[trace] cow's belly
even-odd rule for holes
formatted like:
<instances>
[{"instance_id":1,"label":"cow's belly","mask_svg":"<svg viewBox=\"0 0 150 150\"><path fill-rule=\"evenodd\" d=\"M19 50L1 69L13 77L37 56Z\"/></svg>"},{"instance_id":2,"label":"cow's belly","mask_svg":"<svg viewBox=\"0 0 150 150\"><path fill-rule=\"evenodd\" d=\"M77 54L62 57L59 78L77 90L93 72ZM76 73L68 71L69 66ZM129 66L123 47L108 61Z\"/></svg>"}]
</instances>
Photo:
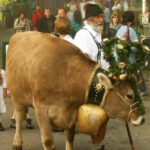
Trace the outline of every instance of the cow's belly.
<instances>
[{"instance_id":1,"label":"cow's belly","mask_svg":"<svg viewBox=\"0 0 150 150\"><path fill-rule=\"evenodd\" d=\"M48 111L49 115L48 113L50 120L51 124L59 128L69 128L76 123L77 113L77 109L66 109L65 106L61 107L63 106L52 105L54 106L49 106L49 113Z\"/></svg>"},{"instance_id":2,"label":"cow's belly","mask_svg":"<svg viewBox=\"0 0 150 150\"><path fill-rule=\"evenodd\" d=\"M18 102L25 106L28 106L33 107L33 98L31 97L25 96L27 97L20 98L22 99L18 99Z\"/></svg>"}]
</instances>

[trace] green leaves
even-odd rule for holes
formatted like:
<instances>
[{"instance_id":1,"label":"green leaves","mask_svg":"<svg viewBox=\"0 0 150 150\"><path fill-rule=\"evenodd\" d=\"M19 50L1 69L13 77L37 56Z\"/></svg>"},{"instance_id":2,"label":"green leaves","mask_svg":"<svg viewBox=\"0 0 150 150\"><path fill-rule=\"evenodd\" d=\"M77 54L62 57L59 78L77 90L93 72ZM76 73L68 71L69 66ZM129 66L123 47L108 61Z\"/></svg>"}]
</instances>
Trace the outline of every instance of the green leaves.
<instances>
[{"instance_id":1,"label":"green leaves","mask_svg":"<svg viewBox=\"0 0 150 150\"><path fill-rule=\"evenodd\" d=\"M109 62L110 66L109 71L115 75L117 75L121 74L121 69L118 69L118 65L120 62L124 62L126 65L125 71L131 74L134 73L134 75L137 71L139 67L139 66L143 66L147 57L147 52L149 51L147 47L146 46L142 46L141 44L137 42L133 42L124 40L117 38L112 38L114 39L110 39L104 40L104 59Z\"/></svg>"},{"instance_id":2,"label":"green leaves","mask_svg":"<svg viewBox=\"0 0 150 150\"><path fill-rule=\"evenodd\" d=\"M114 38L112 39L105 39L104 42L104 50L103 48L104 54L104 59L109 62L110 66L109 67L109 72L115 76L119 77L122 73L127 73L127 77L135 93L135 101L138 101L138 108L140 113L143 114L145 113L144 106L143 106L139 90L139 86L140 78L139 73L138 71L140 67L144 65L147 57L150 52L150 49L136 41L135 42L123 40L124 39ZM124 68L120 68L120 63L122 64L126 64Z\"/></svg>"}]
</instances>

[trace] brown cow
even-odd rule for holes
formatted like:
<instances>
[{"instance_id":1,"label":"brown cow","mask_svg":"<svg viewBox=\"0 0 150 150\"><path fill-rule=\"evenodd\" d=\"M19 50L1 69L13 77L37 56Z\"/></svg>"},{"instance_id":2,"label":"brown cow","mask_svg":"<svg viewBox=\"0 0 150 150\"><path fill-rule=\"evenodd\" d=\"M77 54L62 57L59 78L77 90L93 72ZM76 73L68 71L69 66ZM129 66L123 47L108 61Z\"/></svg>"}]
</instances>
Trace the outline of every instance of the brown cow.
<instances>
[{"instance_id":1,"label":"brown cow","mask_svg":"<svg viewBox=\"0 0 150 150\"><path fill-rule=\"evenodd\" d=\"M17 33L11 38L7 55L6 68L6 77L9 90L12 95L16 120L16 132L14 137L13 146L14 150L22 150L22 144L21 125L26 115L27 107L29 106L33 106L41 133L42 143L45 150L50 150L55 149L53 142L52 130L49 121L58 128L64 129L64 131L66 138L66 150L72 150L73 148L74 127L77 120L77 113L79 106L87 102L90 84L95 73L99 67L98 64L90 59L85 55L76 47L68 42L50 35L36 32L28 32L24 33ZM134 93L128 82L122 81L116 85L112 85L108 77L102 73L98 73L98 78L103 84L106 90L103 102L103 106L109 117L122 119L126 120L130 117L130 121L138 125L142 122L142 117L135 111L130 113L130 107L133 103L134 97Z\"/></svg>"}]
</instances>

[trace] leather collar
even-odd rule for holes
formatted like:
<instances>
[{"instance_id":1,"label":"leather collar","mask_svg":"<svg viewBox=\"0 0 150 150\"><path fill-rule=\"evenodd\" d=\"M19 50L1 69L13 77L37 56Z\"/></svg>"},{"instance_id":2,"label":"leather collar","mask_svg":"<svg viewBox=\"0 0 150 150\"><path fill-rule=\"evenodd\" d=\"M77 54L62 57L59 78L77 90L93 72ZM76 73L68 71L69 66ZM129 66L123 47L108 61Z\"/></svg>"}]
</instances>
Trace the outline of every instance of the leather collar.
<instances>
[{"instance_id":1,"label":"leather collar","mask_svg":"<svg viewBox=\"0 0 150 150\"><path fill-rule=\"evenodd\" d=\"M95 104L100 105L103 99L104 94L105 92L105 88L103 87L99 90L97 90L96 86L99 82L99 80L97 76L97 73L101 73L108 74L107 71L106 71L101 68L97 68L97 70L95 72L94 76L93 76L91 84L89 89L87 103L91 103Z\"/></svg>"}]
</instances>

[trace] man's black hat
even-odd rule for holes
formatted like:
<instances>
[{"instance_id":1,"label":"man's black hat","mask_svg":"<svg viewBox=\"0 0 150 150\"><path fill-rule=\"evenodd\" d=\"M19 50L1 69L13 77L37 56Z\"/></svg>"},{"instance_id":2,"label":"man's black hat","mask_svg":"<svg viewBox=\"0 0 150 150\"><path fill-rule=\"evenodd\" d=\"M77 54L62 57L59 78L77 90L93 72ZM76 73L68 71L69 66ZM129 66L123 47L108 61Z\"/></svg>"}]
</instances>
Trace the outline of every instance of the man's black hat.
<instances>
[{"instance_id":1,"label":"man's black hat","mask_svg":"<svg viewBox=\"0 0 150 150\"><path fill-rule=\"evenodd\" d=\"M91 17L96 16L100 14L103 14L103 11L98 5L94 4L87 4L85 8L85 18L83 19L87 19Z\"/></svg>"}]
</instances>

